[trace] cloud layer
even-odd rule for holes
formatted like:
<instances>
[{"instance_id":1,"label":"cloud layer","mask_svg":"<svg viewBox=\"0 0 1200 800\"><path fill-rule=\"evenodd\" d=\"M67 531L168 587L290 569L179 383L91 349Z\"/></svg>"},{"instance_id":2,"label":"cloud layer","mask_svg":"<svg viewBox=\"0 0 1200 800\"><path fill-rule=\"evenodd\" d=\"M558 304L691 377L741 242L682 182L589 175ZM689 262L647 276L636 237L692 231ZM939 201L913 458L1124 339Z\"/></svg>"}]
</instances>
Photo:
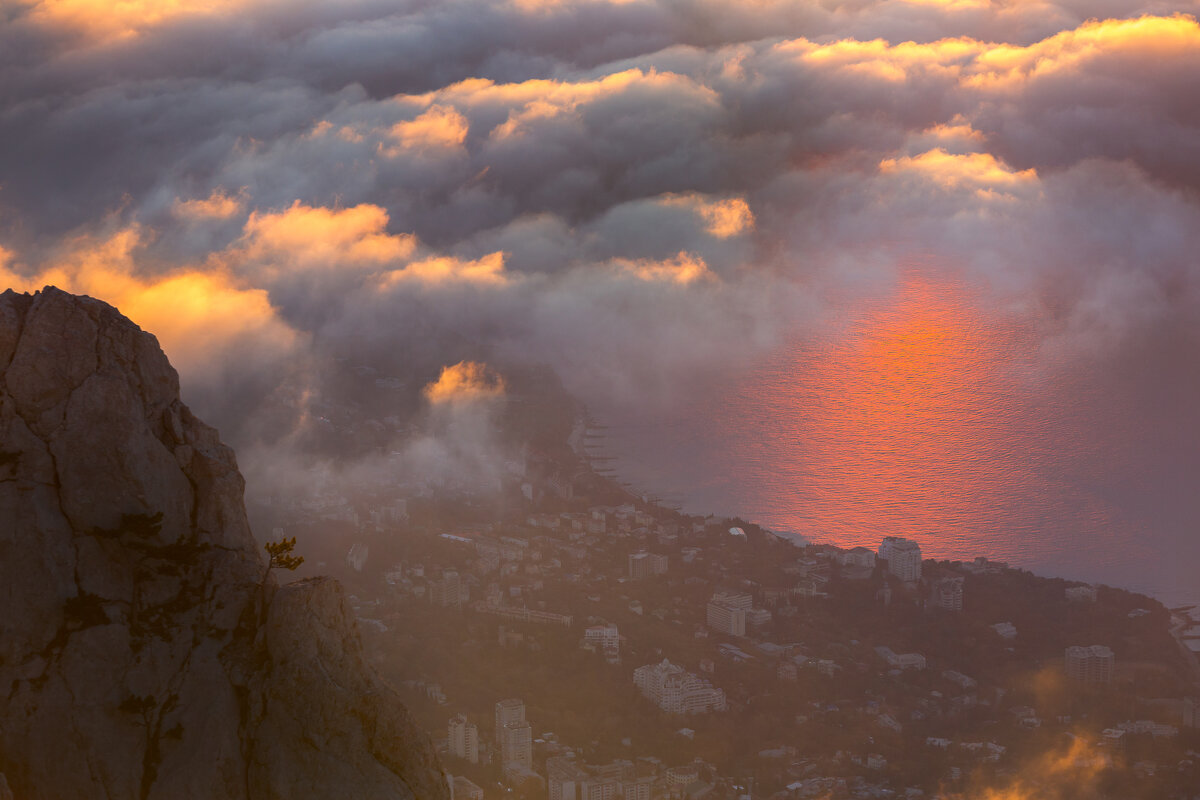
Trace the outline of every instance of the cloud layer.
<instances>
[{"instance_id":1,"label":"cloud layer","mask_svg":"<svg viewBox=\"0 0 1200 800\"><path fill-rule=\"evenodd\" d=\"M890 292L900 263L919 257L950 265L996 293L998 302L1036 314L1046 357L1105 359L1176 331L1200 329L1197 253L1200 249L1200 32L1194 3L949 0L814 2L698 0L479 0L221 1L192 3L19 0L0 7L0 275L19 289L52 283L109 300L157 335L181 370L189 397L240 445L287 440L346 357L412 386L406 411L455 364L552 365L570 389L601 404L667 406L706 381L734 375L745 362L844 313L856 298ZM272 423L245 409L271 409Z\"/></svg>"}]
</instances>

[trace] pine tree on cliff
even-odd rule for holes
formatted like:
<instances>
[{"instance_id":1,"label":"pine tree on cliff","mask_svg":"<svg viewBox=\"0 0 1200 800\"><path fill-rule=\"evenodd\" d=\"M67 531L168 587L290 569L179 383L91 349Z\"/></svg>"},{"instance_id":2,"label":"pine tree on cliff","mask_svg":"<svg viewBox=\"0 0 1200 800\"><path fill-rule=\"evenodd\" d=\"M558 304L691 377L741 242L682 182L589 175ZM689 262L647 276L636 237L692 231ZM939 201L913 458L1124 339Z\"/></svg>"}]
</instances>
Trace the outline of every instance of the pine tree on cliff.
<instances>
[{"instance_id":1,"label":"pine tree on cliff","mask_svg":"<svg viewBox=\"0 0 1200 800\"><path fill-rule=\"evenodd\" d=\"M286 537L276 542L267 542L264 547L270 556L263 577L264 585L272 568L279 568L294 571L304 562L303 556L292 555L297 541L293 535L290 539Z\"/></svg>"}]
</instances>

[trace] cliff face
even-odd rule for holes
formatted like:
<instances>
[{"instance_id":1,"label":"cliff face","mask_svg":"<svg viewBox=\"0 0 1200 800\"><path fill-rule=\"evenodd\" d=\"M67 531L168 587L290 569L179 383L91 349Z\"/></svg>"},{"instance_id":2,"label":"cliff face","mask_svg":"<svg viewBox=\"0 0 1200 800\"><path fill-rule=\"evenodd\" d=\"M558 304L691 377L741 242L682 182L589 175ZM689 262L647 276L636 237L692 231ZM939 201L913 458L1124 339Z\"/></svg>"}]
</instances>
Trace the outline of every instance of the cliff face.
<instances>
[{"instance_id":1,"label":"cliff face","mask_svg":"<svg viewBox=\"0 0 1200 800\"><path fill-rule=\"evenodd\" d=\"M105 303L48 288L34 295L0 294L0 672L0 771L20 800L86 798L441 798L450 794L428 739L418 731L392 691L366 667L354 624L337 582L319 579L285 585L263 584L265 562L246 522L242 482L232 451L179 401L178 378L154 339Z\"/></svg>"}]
</instances>

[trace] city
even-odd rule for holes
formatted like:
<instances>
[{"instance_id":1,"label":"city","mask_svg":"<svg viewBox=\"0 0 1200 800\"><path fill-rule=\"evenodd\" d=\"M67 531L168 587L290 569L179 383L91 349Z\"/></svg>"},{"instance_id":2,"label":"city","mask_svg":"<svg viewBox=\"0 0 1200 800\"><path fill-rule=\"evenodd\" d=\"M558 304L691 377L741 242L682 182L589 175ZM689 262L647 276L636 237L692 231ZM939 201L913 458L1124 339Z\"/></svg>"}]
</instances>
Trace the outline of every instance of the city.
<instances>
[{"instance_id":1,"label":"city","mask_svg":"<svg viewBox=\"0 0 1200 800\"><path fill-rule=\"evenodd\" d=\"M1124 797L1158 797L1185 791L1200 779L1196 629L1184 609L1171 612L1153 599L1121 590L1041 577L981 557L969 562L923 561L919 541L887 536L876 550L811 544L738 520L693 517L626 495L627 503L594 506L556 480L534 487L524 521L413 526L401 514L388 523L346 524L323 566L346 582L370 653L435 739L459 797L658 800L662 798L951 797L1024 782L1043 787L1075 781ZM1033 765L1049 753L1061 755L1066 766L1039 774ZM285 534L306 528L299 517Z\"/></svg>"}]
</instances>

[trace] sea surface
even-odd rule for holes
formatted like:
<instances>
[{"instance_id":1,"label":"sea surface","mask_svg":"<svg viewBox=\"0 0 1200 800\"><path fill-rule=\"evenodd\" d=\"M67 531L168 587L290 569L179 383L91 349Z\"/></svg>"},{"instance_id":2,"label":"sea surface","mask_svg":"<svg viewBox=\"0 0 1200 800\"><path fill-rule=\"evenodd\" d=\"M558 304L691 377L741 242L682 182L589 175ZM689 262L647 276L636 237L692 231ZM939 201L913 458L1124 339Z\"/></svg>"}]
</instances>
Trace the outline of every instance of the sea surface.
<instances>
[{"instance_id":1,"label":"sea surface","mask_svg":"<svg viewBox=\"0 0 1200 800\"><path fill-rule=\"evenodd\" d=\"M727 379L658 411L606 409L607 446L623 479L693 513L732 515L817 542L875 547L888 534L918 540L926 557L968 559L981 555L1045 574L1114 585L1152 594L1171 606L1200 602L1200 353L1196 336L1169 330L1144 333L1114 348L1107 340L1094 349L1063 335L1038 311L1011 309L968 280L913 267L885 295L849 305L818 333L801 333Z\"/></svg>"}]
</instances>

